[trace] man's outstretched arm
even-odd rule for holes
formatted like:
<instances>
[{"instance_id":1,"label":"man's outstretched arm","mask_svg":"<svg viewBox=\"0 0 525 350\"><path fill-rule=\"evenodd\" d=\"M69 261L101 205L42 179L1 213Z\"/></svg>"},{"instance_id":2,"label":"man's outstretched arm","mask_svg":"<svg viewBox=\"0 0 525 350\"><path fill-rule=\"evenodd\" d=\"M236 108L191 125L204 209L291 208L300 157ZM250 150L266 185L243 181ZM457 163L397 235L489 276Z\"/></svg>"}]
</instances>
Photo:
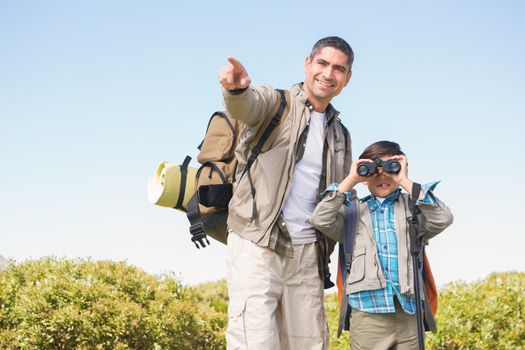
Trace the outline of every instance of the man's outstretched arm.
<instances>
[{"instance_id":1,"label":"man's outstretched arm","mask_svg":"<svg viewBox=\"0 0 525 350\"><path fill-rule=\"evenodd\" d=\"M245 68L239 61L229 55L227 58L229 64L219 70L219 81L223 88L223 92L224 104L231 117L251 126L254 126L261 122L277 102L279 97L277 92L272 88L265 86L260 87L256 89L250 87L251 80Z\"/></svg>"}]
</instances>

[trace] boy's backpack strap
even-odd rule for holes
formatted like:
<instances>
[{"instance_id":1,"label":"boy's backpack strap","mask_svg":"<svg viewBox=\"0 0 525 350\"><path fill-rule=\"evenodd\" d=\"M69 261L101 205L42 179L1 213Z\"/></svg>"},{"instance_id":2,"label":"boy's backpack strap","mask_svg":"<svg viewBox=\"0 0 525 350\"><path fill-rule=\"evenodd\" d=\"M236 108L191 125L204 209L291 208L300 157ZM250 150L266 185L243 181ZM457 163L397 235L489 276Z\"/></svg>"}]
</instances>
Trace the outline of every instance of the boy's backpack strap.
<instances>
[{"instance_id":1,"label":"boy's backpack strap","mask_svg":"<svg viewBox=\"0 0 525 350\"><path fill-rule=\"evenodd\" d=\"M424 264L425 254L423 242L423 238L425 233L419 224L418 217L418 209L416 205L422 186L418 183L413 183L411 197L408 201L411 217L407 219L409 225L410 241L410 252L413 258L415 279L414 285L415 289L418 323L418 328L424 328L427 332L436 330L436 325L435 321L425 288ZM422 334L423 330L418 329L418 333Z\"/></svg>"},{"instance_id":2,"label":"boy's backpack strap","mask_svg":"<svg viewBox=\"0 0 525 350\"><path fill-rule=\"evenodd\" d=\"M339 325L337 335L338 338L344 330L349 330L351 308L350 308L346 299L346 280L351 268L353 249L355 242L358 225L359 213L359 206L360 204L358 200L352 200L349 207L345 207L344 228L345 235L343 244L339 243L339 255L337 279L338 295L338 300L340 307L340 312Z\"/></svg>"},{"instance_id":3,"label":"boy's backpack strap","mask_svg":"<svg viewBox=\"0 0 525 350\"><path fill-rule=\"evenodd\" d=\"M251 194L253 199L252 216L252 220L256 217L257 213L255 200L255 196L256 192L251 175L250 169L253 164L260 153L265 143L268 139L271 134L274 130L280 123L282 117L287 105L285 91L280 89L276 89L279 93L280 97L280 104L277 111L259 139L256 145L252 148L250 156L247 161L241 176L241 178L246 174L250 183Z\"/></svg>"},{"instance_id":4,"label":"boy's backpack strap","mask_svg":"<svg viewBox=\"0 0 525 350\"><path fill-rule=\"evenodd\" d=\"M421 189L421 185L418 183L413 183L411 197L409 203L409 208L412 215L411 223L411 227L414 229L416 234L414 239L411 242L411 253L418 253L420 250L420 246L424 233L420 228L417 215L418 211L416 204L417 200L418 200Z\"/></svg>"}]
</instances>

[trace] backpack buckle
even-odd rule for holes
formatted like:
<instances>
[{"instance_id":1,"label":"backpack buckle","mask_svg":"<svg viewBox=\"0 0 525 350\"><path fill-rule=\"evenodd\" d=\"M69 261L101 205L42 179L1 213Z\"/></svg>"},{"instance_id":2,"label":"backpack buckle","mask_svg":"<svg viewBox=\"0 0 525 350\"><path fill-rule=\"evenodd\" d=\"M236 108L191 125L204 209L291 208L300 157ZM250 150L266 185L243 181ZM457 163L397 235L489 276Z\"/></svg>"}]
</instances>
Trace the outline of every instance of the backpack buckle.
<instances>
[{"instance_id":1,"label":"backpack buckle","mask_svg":"<svg viewBox=\"0 0 525 350\"><path fill-rule=\"evenodd\" d=\"M208 241L207 236L204 232L203 224L201 223L195 223L197 224L192 224L190 227L190 232L192 235L191 241L194 243L197 249L203 248L210 244L209 239Z\"/></svg>"}]
</instances>

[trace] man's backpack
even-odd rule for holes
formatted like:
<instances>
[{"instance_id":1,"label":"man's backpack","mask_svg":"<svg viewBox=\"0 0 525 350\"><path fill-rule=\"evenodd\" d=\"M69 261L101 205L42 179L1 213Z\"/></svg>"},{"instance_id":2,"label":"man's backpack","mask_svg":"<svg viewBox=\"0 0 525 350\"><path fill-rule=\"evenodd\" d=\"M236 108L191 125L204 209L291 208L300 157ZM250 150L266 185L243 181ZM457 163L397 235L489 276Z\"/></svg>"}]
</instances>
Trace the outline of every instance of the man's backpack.
<instances>
[{"instance_id":1,"label":"man's backpack","mask_svg":"<svg viewBox=\"0 0 525 350\"><path fill-rule=\"evenodd\" d=\"M154 185L149 186L150 201L158 205L171 207L186 212L190 225L191 240L197 248L204 247L209 243L207 235L225 244L227 239L227 228L228 204L232 197L238 161L235 156L235 150L241 136L244 124L230 117L227 112L215 112L211 117L208 124L204 139L198 147L199 152L197 159L201 165L198 170L189 166L191 157L187 156L182 165L167 167L166 162L160 163L164 170L171 169L172 176L166 173L163 177L161 169L157 171L156 190ZM284 90L278 90L280 97L280 102L271 120L266 127L251 150L250 155L240 177L247 175L254 195L254 191L250 169L272 132L280 123L287 105L286 96ZM163 195L159 195L159 189L161 181Z\"/></svg>"}]
</instances>

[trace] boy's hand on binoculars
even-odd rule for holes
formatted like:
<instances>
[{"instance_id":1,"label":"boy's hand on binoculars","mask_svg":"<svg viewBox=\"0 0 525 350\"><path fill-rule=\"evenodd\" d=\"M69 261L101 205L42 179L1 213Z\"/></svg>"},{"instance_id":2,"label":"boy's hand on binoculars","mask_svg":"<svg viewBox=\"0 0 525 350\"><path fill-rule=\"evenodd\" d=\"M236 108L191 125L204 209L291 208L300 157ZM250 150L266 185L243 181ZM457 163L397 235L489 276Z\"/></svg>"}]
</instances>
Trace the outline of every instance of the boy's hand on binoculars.
<instances>
[{"instance_id":1,"label":"boy's hand on binoculars","mask_svg":"<svg viewBox=\"0 0 525 350\"><path fill-rule=\"evenodd\" d=\"M368 159L358 159L358 160L352 163L349 173L349 176L353 178L356 182L356 184L362 182L368 181L368 177L359 175L357 168L362 164L368 162L372 162L372 160Z\"/></svg>"},{"instance_id":2,"label":"boy's hand on binoculars","mask_svg":"<svg viewBox=\"0 0 525 350\"><path fill-rule=\"evenodd\" d=\"M395 160L399 162L401 166L400 172L396 174L394 173L389 174L387 173L383 173L387 176L392 178L392 180L405 189L408 193L411 193L412 186L413 182L409 179L408 174L408 164L406 156L400 155L396 156L393 156L388 159Z\"/></svg>"},{"instance_id":3,"label":"boy's hand on binoculars","mask_svg":"<svg viewBox=\"0 0 525 350\"><path fill-rule=\"evenodd\" d=\"M226 89L231 91L232 90L244 89L250 86L251 80L245 68L239 61L229 55L227 58L230 64L222 68L219 73L219 80L222 86Z\"/></svg>"},{"instance_id":4,"label":"boy's hand on binoculars","mask_svg":"<svg viewBox=\"0 0 525 350\"><path fill-rule=\"evenodd\" d=\"M388 160L393 160L398 161L401 167L400 171L397 173L385 173L385 174L393 179L399 184L398 180L401 180L405 178L408 178L408 165L406 157L402 155L398 155L390 157L389 156Z\"/></svg>"},{"instance_id":5,"label":"boy's hand on binoculars","mask_svg":"<svg viewBox=\"0 0 525 350\"><path fill-rule=\"evenodd\" d=\"M352 162L349 172L347 176L340 184L338 188L340 192L347 192L351 190L356 184L367 181L368 177L361 176L358 174L357 169L361 164L367 162L372 162L368 159L359 159L359 160Z\"/></svg>"}]
</instances>

